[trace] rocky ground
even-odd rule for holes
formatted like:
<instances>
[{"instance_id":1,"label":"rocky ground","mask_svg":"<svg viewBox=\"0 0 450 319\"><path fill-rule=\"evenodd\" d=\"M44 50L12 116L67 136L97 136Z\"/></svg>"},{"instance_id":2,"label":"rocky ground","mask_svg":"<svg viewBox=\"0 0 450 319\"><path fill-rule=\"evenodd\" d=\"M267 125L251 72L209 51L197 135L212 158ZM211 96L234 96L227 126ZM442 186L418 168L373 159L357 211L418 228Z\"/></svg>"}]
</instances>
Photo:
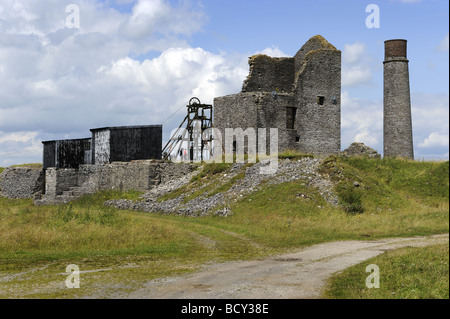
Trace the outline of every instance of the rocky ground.
<instances>
[{"instance_id":1,"label":"rocky ground","mask_svg":"<svg viewBox=\"0 0 450 319\"><path fill-rule=\"evenodd\" d=\"M301 180L308 186L316 188L327 202L337 206L338 200L332 189L333 185L330 181L321 176L318 172L322 159L306 157L298 160L281 159L278 163L278 169L274 175L261 174L261 169L270 164L268 161L262 161L252 165L234 163L229 170L222 172L220 176L204 183L199 187L194 187L175 198L162 201L157 199L188 184L195 175L200 173L201 167L197 170L180 178L160 184L142 196L140 201L120 200L107 201L104 205L113 206L120 209L129 209L147 212L193 216L203 216L209 214L214 214L226 216L232 213L229 208L229 203L260 189L263 185L272 185ZM233 185L223 192L216 192L219 186L234 181ZM191 196L197 192L199 196Z\"/></svg>"}]
</instances>

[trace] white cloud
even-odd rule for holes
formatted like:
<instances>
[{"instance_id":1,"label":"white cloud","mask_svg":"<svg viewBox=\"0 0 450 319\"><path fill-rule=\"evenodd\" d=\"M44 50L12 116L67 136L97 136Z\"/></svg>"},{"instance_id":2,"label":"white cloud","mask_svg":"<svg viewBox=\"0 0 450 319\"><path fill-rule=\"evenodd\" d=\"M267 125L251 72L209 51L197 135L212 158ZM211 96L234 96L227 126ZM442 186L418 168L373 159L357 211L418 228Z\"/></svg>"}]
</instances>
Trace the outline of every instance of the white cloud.
<instances>
[{"instance_id":1,"label":"white cloud","mask_svg":"<svg viewBox=\"0 0 450 319\"><path fill-rule=\"evenodd\" d=\"M349 91L344 91L341 96L342 104L341 116L342 134L342 146L345 150L352 142L361 142L377 150L380 154L382 153L383 107L381 101L370 101L350 96Z\"/></svg>"},{"instance_id":2,"label":"white cloud","mask_svg":"<svg viewBox=\"0 0 450 319\"><path fill-rule=\"evenodd\" d=\"M440 51L449 52L449 33L447 33L443 40L442 40L437 48Z\"/></svg>"},{"instance_id":3,"label":"white cloud","mask_svg":"<svg viewBox=\"0 0 450 319\"><path fill-rule=\"evenodd\" d=\"M168 1L162 0L138 0L132 10L132 14L129 20L123 26L123 33L134 39L139 39L147 37L157 32L167 35L171 33L186 35L190 35L201 28L203 22L206 18L202 12L191 10L188 2L184 2L181 6L173 7Z\"/></svg>"},{"instance_id":4,"label":"white cloud","mask_svg":"<svg viewBox=\"0 0 450 319\"><path fill-rule=\"evenodd\" d=\"M24 132L4 133L0 131L0 167L5 167L14 164L18 164L36 162L42 157L42 145L38 138L38 132Z\"/></svg>"},{"instance_id":5,"label":"white cloud","mask_svg":"<svg viewBox=\"0 0 450 319\"><path fill-rule=\"evenodd\" d=\"M449 93L437 94L413 93L411 97L414 141L416 156L417 158L434 159L448 159L449 143Z\"/></svg>"},{"instance_id":6,"label":"white cloud","mask_svg":"<svg viewBox=\"0 0 450 319\"><path fill-rule=\"evenodd\" d=\"M177 108L181 103L185 103L191 95L198 95L207 102L212 102L214 97L231 93L239 88L246 75L247 70L232 65L227 61L226 56L213 54L200 48L172 48L165 51L157 58L140 62L127 57L114 62L109 68L102 67L99 72L107 80L117 84L130 87L156 101L167 104L167 100L172 100L171 107ZM155 108L159 107L157 102L153 102Z\"/></svg>"},{"instance_id":7,"label":"white cloud","mask_svg":"<svg viewBox=\"0 0 450 319\"><path fill-rule=\"evenodd\" d=\"M358 62L367 54L365 49L365 45L362 43L358 42L354 44L347 44L344 46L344 50L342 55L343 63L349 64L353 64Z\"/></svg>"},{"instance_id":8,"label":"white cloud","mask_svg":"<svg viewBox=\"0 0 450 319\"><path fill-rule=\"evenodd\" d=\"M442 134L438 132L431 132L428 137L426 137L424 141L418 145L419 147L423 148L444 147L448 147L449 145L449 135L447 134Z\"/></svg>"},{"instance_id":9,"label":"white cloud","mask_svg":"<svg viewBox=\"0 0 450 319\"><path fill-rule=\"evenodd\" d=\"M2 144L8 142L20 142L24 143L36 141L35 140L38 133L36 132L15 132L13 133L5 134L1 136L0 137L0 144Z\"/></svg>"},{"instance_id":10,"label":"white cloud","mask_svg":"<svg viewBox=\"0 0 450 319\"><path fill-rule=\"evenodd\" d=\"M21 130L26 125L29 129L53 133L59 135L64 132L78 134L84 131L82 138L93 127L107 125L158 124L164 120L175 110L188 101L191 96L196 95L206 103L211 103L214 97L238 92L248 71L242 63L236 65L228 60L228 56L214 54L199 48L172 48L165 51L157 58L140 61L127 57L120 58L98 68L90 74L79 76L75 70L66 75L44 80L37 79L24 86L19 82L10 83L8 88L0 89L0 95L8 97L9 92L23 92L20 96L16 95L9 97L9 106L5 105L0 106L0 128L7 131ZM241 61L245 61L244 55Z\"/></svg>"},{"instance_id":11,"label":"white cloud","mask_svg":"<svg viewBox=\"0 0 450 319\"><path fill-rule=\"evenodd\" d=\"M355 137L355 142L367 144L365 145L378 145L379 142L375 136L374 137L370 131L369 133L369 129L365 128L367 129L363 129L362 132L358 133Z\"/></svg>"},{"instance_id":12,"label":"white cloud","mask_svg":"<svg viewBox=\"0 0 450 319\"><path fill-rule=\"evenodd\" d=\"M74 1L38 0L5 0L0 3L0 98L0 154L16 154L26 151L31 152L20 157L34 156L34 161L40 161L42 156L36 149L41 147L41 140L88 137L90 128L112 125L160 124L195 94L206 103L212 103L213 97L238 92L248 71L247 56L228 56L224 54L214 54L199 48L192 48L187 44L186 37L201 29L205 18L201 8L188 1L181 1L176 5L167 0L137 1L132 5L132 12L119 12L100 2L81 0L76 3L80 8L80 29L69 29L65 27L66 12L64 7ZM177 126L185 114L181 110L165 127ZM136 57L150 52L156 58L138 59ZM11 161L3 156L0 160L4 163Z\"/></svg>"},{"instance_id":13,"label":"white cloud","mask_svg":"<svg viewBox=\"0 0 450 319\"><path fill-rule=\"evenodd\" d=\"M289 56L277 47L269 47L271 48L267 48L261 51L256 52L253 54L263 54L267 55L271 57L289 57Z\"/></svg>"},{"instance_id":14,"label":"white cloud","mask_svg":"<svg viewBox=\"0 0 450 319\"><path fill-rule=\"evenodd\" d=\"M342 86L345 87L354 87L359 85L371 83L373 76L371 70L365 67L361 66L353 66L349 67L344 67L342 71Z\"/></svg>"},{"instance_id":15,"label":"white cloud","mask_svg":"<svg viewBox=\"0 0 450 319\"><path fill-rule=\"evenodd\" d=\"M372 64L372 60L368 54L365 44L358 42L353 44L346 44L343 51L342 56L342 85L344 88L355 87L361 85L372 84L373 76L371 68Z\"/></svg>"}]
</instances>

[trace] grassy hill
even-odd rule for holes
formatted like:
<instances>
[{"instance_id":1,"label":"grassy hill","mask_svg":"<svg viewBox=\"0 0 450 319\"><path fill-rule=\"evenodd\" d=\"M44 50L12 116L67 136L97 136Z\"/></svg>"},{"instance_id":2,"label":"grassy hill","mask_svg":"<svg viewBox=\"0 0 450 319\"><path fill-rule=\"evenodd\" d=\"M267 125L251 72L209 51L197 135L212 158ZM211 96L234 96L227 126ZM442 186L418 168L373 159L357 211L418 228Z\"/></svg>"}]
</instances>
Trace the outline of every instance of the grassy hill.
<instances>
[{"instance_id":1,"label":"grassy hill","mask_svg":"<svg viewBox=\"0 0 450 319\"><path fill-rule=\"evenodd\" d=\"M327 241L359 239L367 240L388 237L438 234L449 232L449 162L420 162L390 159L344 158L332 156L324 160L319 168L320 174L334 182L334 190L340 201L336 207L325 200L318 189L309 187L302 179L275 185L263 184L260 189L229 203L231 213L226 217L211 215L197 218L122 210L102 205L106 200L117 199L139 200L140 192L102 192L63 206L34 207L31 200L12 200L0 197L0 275L13 277L0 286L0 297L17 296L34 298L75 297L88 294L101 285L104 290L130 289L129 282L138 285L149 279L193 271L206 263L255 258ZM189 199L204 193L205 184L213 180L219 181L233 168L229 164L208 164L202 172L187 185L166 195L162 200L170 200L189 190ZM83 276L83 290L60 288L57 283L68 264L76 264L83 270L113 268L114 272L91 273ZM229 190L232 185L214 184L218 187L208 191L214 193ZM246 173L240 172L238 177L226 183L237 183ZM24 275L15 277L18 272Z\"/></svg>"}]
</instances>

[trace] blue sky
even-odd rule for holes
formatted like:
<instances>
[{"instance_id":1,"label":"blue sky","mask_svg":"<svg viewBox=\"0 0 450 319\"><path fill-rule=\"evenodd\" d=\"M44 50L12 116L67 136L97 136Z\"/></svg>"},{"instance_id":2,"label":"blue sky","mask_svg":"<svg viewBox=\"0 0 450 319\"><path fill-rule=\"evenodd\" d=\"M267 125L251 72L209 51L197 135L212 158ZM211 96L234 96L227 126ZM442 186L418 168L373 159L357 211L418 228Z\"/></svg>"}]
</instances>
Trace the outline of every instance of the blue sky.
<instances>
[{"instance_id":1,"label":"blue sky","mask_svg":"<svg viewBox=\"0 0 450 319\"><path fill-rule=\"evenodd\" d=\"M275 56L293 56L310 37L319 33L342 52L342 148L356 141L363 142L382 153L382 116L384 40L402 38L408 40L415 154L418 159L435 160L448 159L449 137L448 113L449 105L449 38L448 1L440 0L341 0L300 1L296 0L182 0L103 0L0 0L0 138L0 166L42 161L42 140L87 137L91 128L118 125L164 124L164 143L185 116L183 108L165 123L166 119L195 95L206 103L212 103L215 96L238 93L248 72L247 58L257 52ZM380 28L366 28L366 6L376 4L380 9ZM72 3L80 8L80 28L68 28L66 20L69 14L65 10Z\"/></svg>"}]
</instances>

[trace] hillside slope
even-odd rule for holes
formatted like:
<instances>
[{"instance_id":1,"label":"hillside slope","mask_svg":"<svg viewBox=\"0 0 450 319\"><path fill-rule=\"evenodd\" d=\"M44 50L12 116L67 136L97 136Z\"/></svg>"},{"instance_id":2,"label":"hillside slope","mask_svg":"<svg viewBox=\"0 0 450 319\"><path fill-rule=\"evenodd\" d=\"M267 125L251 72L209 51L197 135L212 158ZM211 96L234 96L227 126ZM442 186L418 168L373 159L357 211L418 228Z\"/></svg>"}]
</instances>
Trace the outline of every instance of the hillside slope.
<instances>
[{"instance_id":1,"label":"hillside slope","mask_svg":"<svg viewBox=\"0 0 450 319\"><path fill-rule=\"evenodd\" d=\"M67 298L93 293L99 289L115 293L132 291L149 280L192 272L206 265L230 261L259 259L291 252L316 244L339 241L359 240L370 241L393 237L412 237L449 233L448 182L449 163L417 162L412 161L330 157L323 159L291 154L280 159L279 170L275 176L261 175L258 169L265 163L247 164L216 164L200 165L199 170L178 180L163 184L147 193L111 191L86 196L69 204L54 206L34 206L31 200L0 198L0 276L3 280L0 290L0 297ZM77 264L83 272L83 289L64 289L61 273L68 264Z\"/></svg>"},{"instance_id":2,"label":"hillside slope","mask_svg":"<svg viewBox=\"0 0 450 319\"><path fill-rule=\"evenodd\" d=\"M313 201L317 203L316 208L327 206L339 207L348 213L371 213L389 210L415 209L419 207L438 207L449 199L449 162L419 162L396 159L372 159L361 157L341 157L333 156L323 159L307 156L293 159L280 159L277 172L273 175L260 174L260 168L268 164L262 161L255 164L210 164L201 166L198 171L169 184L162 184L146 194L139 201L119 200L110 201L105 204L122 209L129 209L146 212L195 216L215 215L226 216L232 213L231 206L242 198L278 185L284 185L304 201ZM303 185L308 194L296 193L295 188L288 185Z\"/></svg>"}]
</instances>

